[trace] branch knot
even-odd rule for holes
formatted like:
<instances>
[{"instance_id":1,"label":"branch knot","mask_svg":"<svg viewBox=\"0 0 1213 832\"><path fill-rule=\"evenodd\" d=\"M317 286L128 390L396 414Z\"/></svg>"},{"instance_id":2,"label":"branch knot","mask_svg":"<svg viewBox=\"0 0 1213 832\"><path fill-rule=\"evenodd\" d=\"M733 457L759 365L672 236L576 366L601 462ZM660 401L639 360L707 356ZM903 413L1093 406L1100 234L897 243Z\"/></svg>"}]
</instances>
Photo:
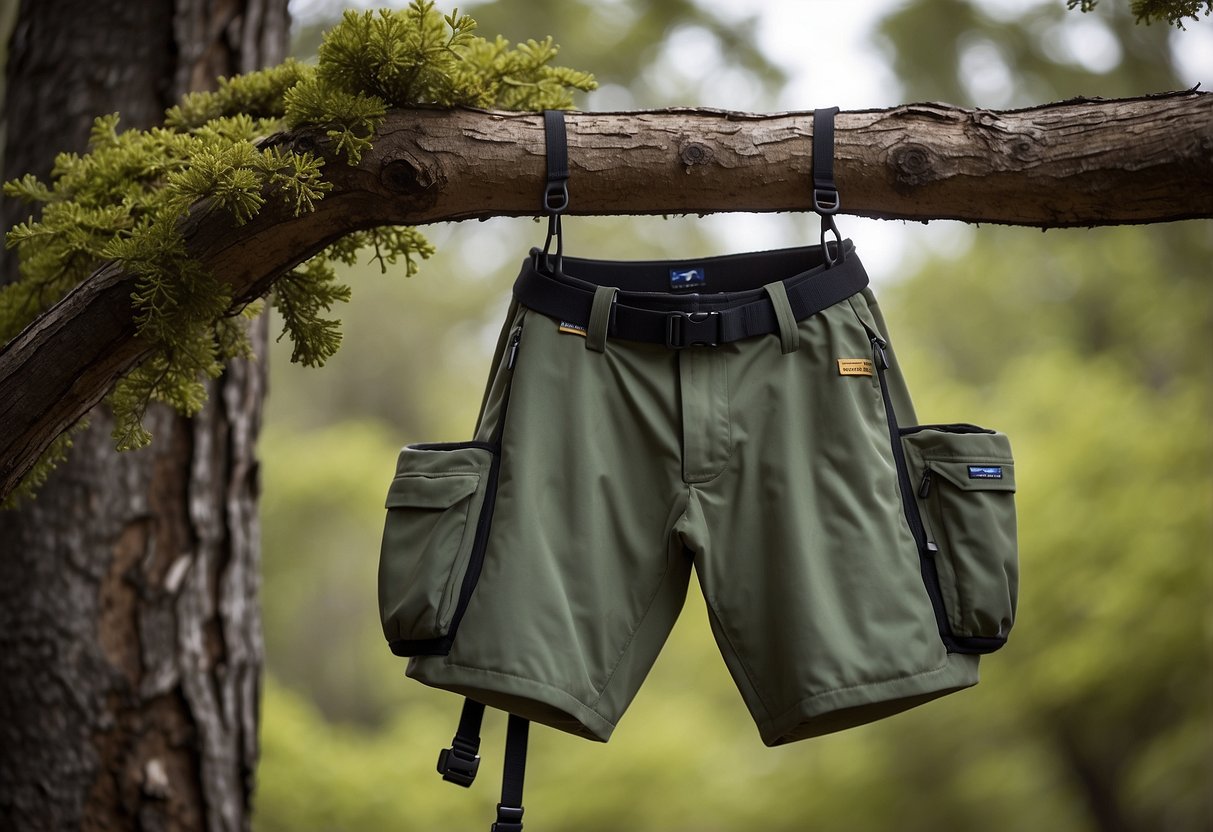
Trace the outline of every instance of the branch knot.
<instances>
[{"instance_id":1,"label":"branch knot","mask_svg":"<svg viewBox=\"0 0 1213 832\"><path fill-rule=\"evenodd\" d=\"M921 185L935 178L934 169L933 155L930 149L924 145L916 143L906 143L895 148L891 153L890 162L894 171L895 180L900 184L913 187Z\"/></svg>"}]
</instances>

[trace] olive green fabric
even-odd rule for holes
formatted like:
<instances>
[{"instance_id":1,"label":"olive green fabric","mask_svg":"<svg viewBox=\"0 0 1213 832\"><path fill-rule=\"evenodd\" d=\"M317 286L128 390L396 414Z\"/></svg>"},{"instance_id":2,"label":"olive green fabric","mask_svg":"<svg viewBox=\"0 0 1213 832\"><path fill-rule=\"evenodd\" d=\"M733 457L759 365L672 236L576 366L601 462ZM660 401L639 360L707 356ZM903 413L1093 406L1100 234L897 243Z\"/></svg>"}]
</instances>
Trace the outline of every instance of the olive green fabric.
<instances>
[{"instance_id":1,"label":"olive green fabric","mask_svg":"<svg viewBox=\"0 0 1213 832\"><path fill-rule=\"evenodd\" d=\"M700 582L717 644L766 744L775 745L869 722L976 683L978 656L946 652L924 584L916 545L902 506L888 424L865 325L887 336L883 319L869 290L798 323L795 339L773 333L711 348L669 349L663 345L607 339L602 352L587 348L584 335L515 303L504 328L476 439L490 442L507 398L499 483L484 565L449 654L413 657L407 671L412 678L578 735L606 741L636 693L679 614L692 571ZM914 424L913 409L894 360L886 378L901 423ZM513 371L505 342L522 328ZM788 275L755 273L755 289Z\"/></svg>"},{"instance_id":2,"label":"olive green fabric","mask_svg":"<svg viewBox=\"0 0 1213 832\"><path fill-rule=\"evenodd\" d=\"M941 593L952 634L960 637L1005 640L1014 624L1018 587L1017 534L1013 496L1016 489L1014 465L1007 436L997 432L947 425L922 427L902 437L911 482L920 484L915 495L926 536L938 547L935 557Z\"/></svg>"},{"instance_id":3,"label":"olive green fabric","mask_svg":"<svg viewBox=\"0 0 1213 832\"><path fill-rule=\"evenodd\" d=\"M379 607L385 635L390 642L403 640L418 641L441 638L449 633L461 583L453 577L461 575L467 568L475 537L475 524L484 501L492 454L485 448L442 446L416 446L403 449L386 500L387 518L385 524L379 568Z\"/></svg>"}]
</instances>

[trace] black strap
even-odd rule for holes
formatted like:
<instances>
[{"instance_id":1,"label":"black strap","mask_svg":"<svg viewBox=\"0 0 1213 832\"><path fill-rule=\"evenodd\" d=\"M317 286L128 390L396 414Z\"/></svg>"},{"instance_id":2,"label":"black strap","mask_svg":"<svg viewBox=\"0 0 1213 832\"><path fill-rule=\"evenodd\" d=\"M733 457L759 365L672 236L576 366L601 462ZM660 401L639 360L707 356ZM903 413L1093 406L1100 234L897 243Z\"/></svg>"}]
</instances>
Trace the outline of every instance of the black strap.
<instances>
[{"instance_id":1,"label":"black strap","mask_svg":"<svg viewBox=\"0 0 1213 832\"><path fill-rule=\"evenodd\" d=\"M541 207L549 219L548 232L543 251L548 266L556 273L561 272L563 247L561 215L567 210L569 203L568 181L569 177L566 129L563 110L544 110L546 157L546 177ZM553 238L557 244L554 262L549 253Z\"/></svg>"},{"instance_id":2,"label":"black strap","mask_svg":"<svg viewBox=\"0 0 1213 832\"><path fill-rule=\"evenodd\" d=\"M838 107L813 110L813 152L812 156L813 174L813 210L823 216L836 213L840 208L838 191L834 178L833 162L834 150L834 117L839 111Z\"/></svg>"},{"instance_id":3,"label":"black strap","mask_svg":"<svg viewBox=\"0 0 1213 832\"><path fill-rule=\"evenodd\" d=\"M483 704L468 698L464 703L458 727L451 746L441 751L438 760L437 769L446 781L465 787L471 787L477 773L480 759L478 755L480 740L480 734L485 708Z\"/></svg>"},{"instance_id":4,"label":"black strap","mask_svg":"<svg viewBox=\"0 0 1213 832\"><path fill-rule=\"evenodd\" d=\"M497 816L490 832L522 832L523 795L529 728L530 721L510 713L507 730L501 798L497 806ZM478 755L481 729L486 706L466 697L452 746L440 751L437 770L443 775L443 779L468 788L475 779L480 759Z\"/></svg>"},{"instance_id":5,"label":"black strap","mask_svg":"<svg viewBox=\"0 0 1213 832\"><path fill-rule=\"evenodd\" d=\"M558 214L566 210L568 203L567 181L569 177L566 129L563 110L544 110L547 172L543 204L545 213Z\"/></svg>"},{"instance_id":6,"label":"black strap","mask_svg":"<svg viewBox=\"0 0 1213 832\"><path fill-rule=\"evenodd\" d=\"M621 292L616 296L610 338L664 344L672 349L693 346L712 346L779 331L778 318L768 296L763 295L751 301L716 310L697 311L691 304L700 303L703 310L703 296L686 298L687 311L645 307L645 293ZM544 274L532 258L524 268L514 286L514 295L522 305L562 322L588 328L593 302L593 286L582 286ZM832 268L818 269L804 277L785 281L785 289L796 321L803 320L862 290L868 284L868 277L857 257L843 258L840 245Z\"/></svg>"},{"instance_id":7,"label":"black strap","mask_svg":"<svg viewBox=\"0 0 1213 832\"><path fill-rule=\"evenodd\" d=\"M813 183L812 202L813 210L821 216L821 244L826 253L828 264L833 265L836 261L830 259L830 251L826 246L826 232L832 232L837 242L842 243L833 215L840 210L840 199L834 176L834 117L839 111L838 107L813 110L813 151L812 155ZM839 244L837 251L839 260L846 256Z\"/></svg>"},{"instance_id":8,"label":"black strap","mask_svg":"<svg viewBox=\"0 0 1213 832\"><path fill-rule=\"evenodd\" d=\"M491 832L522 832L523 796L529 727L530 721L510 713L508 722L501 799L497 807L497 820L491 827Z\"/></svg>"}]
</instances>

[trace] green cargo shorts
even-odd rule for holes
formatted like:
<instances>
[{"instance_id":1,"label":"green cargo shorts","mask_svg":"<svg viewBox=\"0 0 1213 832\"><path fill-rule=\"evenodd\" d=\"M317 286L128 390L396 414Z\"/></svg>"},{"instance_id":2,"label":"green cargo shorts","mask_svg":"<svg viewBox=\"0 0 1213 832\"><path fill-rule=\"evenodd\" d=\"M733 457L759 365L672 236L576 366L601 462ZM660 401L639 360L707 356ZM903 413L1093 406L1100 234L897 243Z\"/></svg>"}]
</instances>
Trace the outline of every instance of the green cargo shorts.
<instances>
[{"instance_id":1,"label":"green cargo shorts","mask_svg":"<svg viewBox=\"0 0 1213 832\"><path fill-rule=\"evenodd\" d=\"M538 253L525 262L499 343L474 442L407 446L390 489L379 586L385 633L394 652L411 657L406 673L417 680L577 735L606 741L642 683L679 615L693 568L706 600L712 633L766 744L776 745L869 722L977 683L978 655L1004 642L1015 605L1013 466L1004 435L966 425L919 426L888 341L884 321L848 240L844 262L826 269L819 247L683 261L621 263L564 258L562 275L547 275ZM829 290L845 297L797 321L796 301ZM562 292L571 320L527 306ZM765 313L775 331L747 335Z\"/></svg>"}]
</instances>

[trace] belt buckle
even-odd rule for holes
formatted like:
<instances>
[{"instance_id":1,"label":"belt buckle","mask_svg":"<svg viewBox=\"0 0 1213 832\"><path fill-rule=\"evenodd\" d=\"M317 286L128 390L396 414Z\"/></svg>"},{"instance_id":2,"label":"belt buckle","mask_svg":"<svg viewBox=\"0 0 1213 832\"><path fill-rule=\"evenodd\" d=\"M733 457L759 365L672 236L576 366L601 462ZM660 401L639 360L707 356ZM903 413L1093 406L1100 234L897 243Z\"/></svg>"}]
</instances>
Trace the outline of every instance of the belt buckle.
<instances>
[{"instance_id":1,"label":"belt buckle","mask_svg":"<svg viewBox=\"0 0 1213 832\"><path fill-rule=\"evenodd\" d=\"M667 316L666 337L666 347L673 349L681 349L694 346L716 347L719 343L720 333L720 312L672 312Z\"/></svg>"}]
</instances>

